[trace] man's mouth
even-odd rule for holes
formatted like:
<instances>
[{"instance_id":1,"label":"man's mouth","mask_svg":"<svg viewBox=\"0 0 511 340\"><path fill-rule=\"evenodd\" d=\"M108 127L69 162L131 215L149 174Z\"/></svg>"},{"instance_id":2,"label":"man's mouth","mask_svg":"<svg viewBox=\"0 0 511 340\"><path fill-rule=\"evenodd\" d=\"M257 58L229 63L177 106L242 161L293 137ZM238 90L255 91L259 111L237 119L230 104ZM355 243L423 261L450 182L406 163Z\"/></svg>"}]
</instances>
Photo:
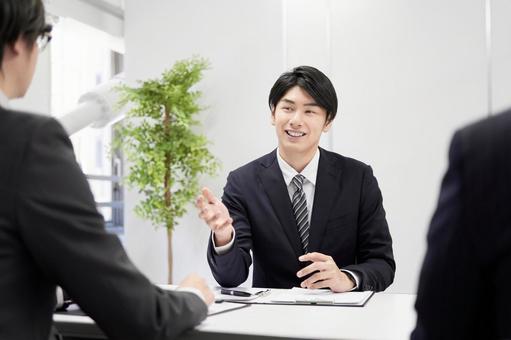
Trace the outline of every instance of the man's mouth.
<instances>
[{"instance_id":1,"label":"man's mouth","mask_svg":"<svg viewBox=\"0 0 511 340\"><path fill-rule=\"evenodd\" d=\"M298 131L290 130L285 130L286 134L292 137L302 137L306 135L306 133Z\"/></svg>"}]
</instances>

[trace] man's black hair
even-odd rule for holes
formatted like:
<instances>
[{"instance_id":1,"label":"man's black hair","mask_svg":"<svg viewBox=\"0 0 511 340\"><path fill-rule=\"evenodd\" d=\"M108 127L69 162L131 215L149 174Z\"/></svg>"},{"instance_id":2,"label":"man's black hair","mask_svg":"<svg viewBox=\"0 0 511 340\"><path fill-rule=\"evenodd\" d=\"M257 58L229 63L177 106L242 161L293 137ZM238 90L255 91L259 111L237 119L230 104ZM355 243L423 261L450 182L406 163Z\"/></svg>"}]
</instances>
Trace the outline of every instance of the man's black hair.
<instances>
[{"instance_id":1,"label":"man's black hair","mask_svg":"<svg viewBox=\"0 0 511 340\"><path fill-rule=\"evenodd\" d=\"M0 0L0 63L3 59L5 47L16 42L19 37L23 37L29 45L34 44L38 36L46 32L51 31L51 26L46 23L44 6L41 0Z\"/></svg>"},{"instance_id":2,"label":"man's black hair","mask_svg":"<svg viewBox=\"0 0 511 340\"><path fill-rule=\"evenodd\" d=\"M333 121L337 113L338 103L336 92L331 82L328 77L316 68L309 66L299 66L288 72L283 73L277 80L270 91L269 98L269 104L270 108L273 112L277 105L284 95L293 87L298 86L307 92L315 101L318 105L326 110L327 114L326 119L326 123Z\"/></svg>"}]
</instances>

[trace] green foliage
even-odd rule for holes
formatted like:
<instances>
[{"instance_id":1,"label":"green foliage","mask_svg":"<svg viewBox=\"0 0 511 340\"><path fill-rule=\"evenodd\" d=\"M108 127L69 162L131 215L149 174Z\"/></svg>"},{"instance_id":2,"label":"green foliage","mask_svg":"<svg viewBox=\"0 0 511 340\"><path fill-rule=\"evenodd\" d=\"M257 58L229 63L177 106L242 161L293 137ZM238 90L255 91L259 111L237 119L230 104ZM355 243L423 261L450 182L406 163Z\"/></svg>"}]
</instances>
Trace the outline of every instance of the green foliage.
<instances>
[{"instance_id":1,"label":"green foliage","mask_svg":"<svg viewBox=\"0 0 511 340\"><path fill-rule=\"evenodd\" d=\"M120 86L119 90L121 95L120 105L133 104L122 125L117 129L117 135L113 142L113 147L122 149L131 164L129 174L126 178L127 184L138 189L145 198L135 207L135 212L143 218L150 220L155 226L165 226L171 229L176 225L176 219L186 214L186 206L199 193L199 178L201 174L215 175L220 164L209 151L207 147L209 143L205 136L193 132L191 128L200 124L193 117L202 110L197 101L201 93L191 88L202 79L202 73L210 66L206 60L197 57L176 62L172 69L164 71L161 78L139 82L139 87Z\"/></svg>"}]
</instances>

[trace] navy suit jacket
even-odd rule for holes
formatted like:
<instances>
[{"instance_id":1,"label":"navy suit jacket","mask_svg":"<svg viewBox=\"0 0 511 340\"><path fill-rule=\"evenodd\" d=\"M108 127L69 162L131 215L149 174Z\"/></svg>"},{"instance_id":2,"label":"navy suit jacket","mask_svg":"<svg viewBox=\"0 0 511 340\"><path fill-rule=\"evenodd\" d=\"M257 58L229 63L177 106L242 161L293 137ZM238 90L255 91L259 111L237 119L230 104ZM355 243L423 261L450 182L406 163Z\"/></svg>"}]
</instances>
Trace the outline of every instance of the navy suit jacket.
<instances>
[{"instance_id":1,"label":"navy suit jacket","mask_svg":"<svg viewBox=\"0 0 511 340\"><path fill-rule=\"evenodd\" d=\"M229 174L222 199L230 213L236 233L234 245L226 254L217 255L210 240L208 251L208 261L215 278L220 285L230 287L239 285L246 280L252 260L250 250L253 254L253 287L289 288L300 285L301 280L295 275L304 265L297 259L303 252L287 188L274 151L234 171ZM393 282L395 270L391 238L385 217L380 189L370 167L358 161L320 149L320 153L309 239L309 251L323 253L332 257L338 267L357 273L360 279L360 289L382 291Z\"/></svg>"},{"instance_id":2,"label":"navy suit jacket","mask_svg":"<svg viewBox=\"0 0 511 340\"><path fill-rule=\"evenodd\" d=\"M453 137L450 150L448 170L443 180L437 209L432 219L428 237L428 248L420 278L416 306L418 316L416 328L412 335L412 339L511 339L511 290L509 286L511 281L511 110L505 113L477 123L458 131Z\"/></svg>"}]
</instances>

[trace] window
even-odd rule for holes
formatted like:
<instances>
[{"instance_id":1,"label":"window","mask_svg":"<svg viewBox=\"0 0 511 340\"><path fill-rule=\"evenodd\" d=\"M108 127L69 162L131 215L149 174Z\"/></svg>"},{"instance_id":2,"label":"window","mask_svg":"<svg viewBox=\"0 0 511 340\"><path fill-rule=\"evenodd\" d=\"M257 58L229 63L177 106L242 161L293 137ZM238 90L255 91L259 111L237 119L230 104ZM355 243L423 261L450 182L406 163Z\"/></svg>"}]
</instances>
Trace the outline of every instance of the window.
<instances>
[{"instance_id":1,"label":"window","mask_svg":"<svg viewBox=\"0 0 511 340\"><path fill-rule=\"evenodd\" d=\"M52 88L51 111L58 116L70 111L76 107L80 97L98 85L107 81L123 69L123 56L120 50L121 42L105 33L69 18L59 18L52 34L54 38L51 44L51 68ZM113 233L123 234L123 192L120 182L123 169L122 156L118 150L109 150L110 143L114 129L111 125L100 129L87 127L71 136L77 160L88 179L99 210L104 215L106 228Z\"/></svg>"}]
</instances>

